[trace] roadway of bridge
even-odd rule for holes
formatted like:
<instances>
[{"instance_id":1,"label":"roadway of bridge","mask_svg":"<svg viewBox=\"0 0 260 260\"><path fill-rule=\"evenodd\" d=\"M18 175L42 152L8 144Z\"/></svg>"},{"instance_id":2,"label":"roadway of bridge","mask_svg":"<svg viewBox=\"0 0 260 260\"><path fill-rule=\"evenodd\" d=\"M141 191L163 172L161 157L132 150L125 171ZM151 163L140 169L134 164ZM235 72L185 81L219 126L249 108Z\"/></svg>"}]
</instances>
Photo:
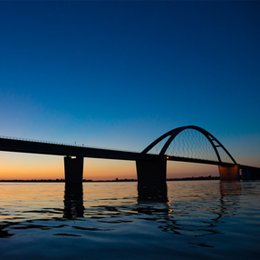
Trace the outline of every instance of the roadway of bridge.
<instances>
[{"instance_id":1,"label":"roadway of bridge","mask_svg":"<svg viewBox=\"0 0 260 260\"><path fill-rule=\"evenodd\" d=\"M0 151L13 152L23 153L40 154L50 155L67 156L77 156L93 158L107 159L126 160L130 160L134 161L139 160L153 160L158 159L161 155L151 154L145 154L137 152L122 151L109 149L95 148L62 144L49 143L34 141L23 140L6 138L0 138ZM174 156L170 156L164 155L165 159L172 161L188 162L205 164L216 165L228 165L232 166L232 163L223 163L216 161L189 158Z\"/></svg>"}]
</instances>

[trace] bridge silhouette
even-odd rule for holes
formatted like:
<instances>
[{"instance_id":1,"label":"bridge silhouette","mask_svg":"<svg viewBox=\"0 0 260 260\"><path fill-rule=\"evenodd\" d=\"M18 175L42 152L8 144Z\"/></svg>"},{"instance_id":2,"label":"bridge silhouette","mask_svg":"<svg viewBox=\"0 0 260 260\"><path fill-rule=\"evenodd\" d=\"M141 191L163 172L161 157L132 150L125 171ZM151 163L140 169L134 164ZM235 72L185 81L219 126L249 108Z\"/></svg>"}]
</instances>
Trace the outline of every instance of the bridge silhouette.
<instances>
[{"instance_id":1,"label":"bridge silhouette","mask_svg":"<svg viewBox=\"0 0 260 260\"><path fill-rule=\"evenodd\" d=\"M83 173L83 163L84 157L107 159L130 160L136 162L138 185L146 185L149 183L166 184L166 177L167 161L176 161L215 165L219 167L220 178L223 180L238 180L240 177L240 168L242 172L243 179L259 179L260 173L260 168L238 164L227 150L214 136L204 129L200 127L190 125L176 128L164 134L149 145L141 152L137 152L121 151L110 149L95 148L82 146L59 144L11 138L3 137L0 138L0 151L40 154L64 156L65 183L82 183ZM192 149L191 144L194 140L196 141ZM184 136L188 131L189 135Z\"/></svg>"}]
</instances>

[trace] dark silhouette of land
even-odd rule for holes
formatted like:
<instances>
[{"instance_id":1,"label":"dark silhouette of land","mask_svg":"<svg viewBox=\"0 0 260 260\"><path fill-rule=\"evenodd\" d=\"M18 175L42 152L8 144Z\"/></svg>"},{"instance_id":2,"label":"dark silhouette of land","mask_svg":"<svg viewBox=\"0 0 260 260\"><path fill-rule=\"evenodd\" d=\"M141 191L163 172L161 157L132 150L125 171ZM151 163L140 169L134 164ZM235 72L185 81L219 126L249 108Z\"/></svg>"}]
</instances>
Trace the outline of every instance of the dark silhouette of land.
<instances>
[{"instance_id":1,"label":"dark silhouette of land","mask_svg":"<svg viewBox=\"0 0 260 260\"><path fill-rule=\"evenodd\" d=\"M218 180L221 178L218 176L213 176L209 175L211 176L188 177L180 178L170 178L166 180L168 181L181 181L200 180ZM16 179L12 180L0 180L0 182L58 182L65 182L65 179L33 179L23 180ZM119 179L117 178L113 180L99 180L83 179L83 182L136 182L139 180L135 179L130 179L124 178L126 179Z\"/></svg>"}]
</instances>

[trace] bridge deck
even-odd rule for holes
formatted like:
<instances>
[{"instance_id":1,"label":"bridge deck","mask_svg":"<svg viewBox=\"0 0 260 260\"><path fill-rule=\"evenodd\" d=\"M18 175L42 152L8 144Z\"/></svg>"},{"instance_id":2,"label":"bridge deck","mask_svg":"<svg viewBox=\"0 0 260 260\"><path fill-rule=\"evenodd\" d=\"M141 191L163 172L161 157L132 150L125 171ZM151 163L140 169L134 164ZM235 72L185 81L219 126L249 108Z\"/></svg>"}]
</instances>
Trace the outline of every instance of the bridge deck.
<instances>
[{"instance_id":1,"label":"bridge deck","mask_svg":"<svg viewBox=\"0 0 260 260\"><path fill-rule=\"evenodd\" d=\"M136 152L121 151L115 150L78 146L59 144L48 143L33 141L15 139L5 138L0 138L0 151L15 152L25 153L40 154L50 155L69 156L78 156L94 158L107 159L128 160L132 160L134 161L142 159L143 160L148 160L155 159L159 157L159 155L153 154L144 154ZM205 164L218 165L234 165L230 163L221 163L217 161L213 161L200 159L189 158L173 156L167 156L163 156L169 161L173 161L188 162Z\"/></svg>"},{"instance_id":2,"label":"bridge deck","mask_svg":"<svg viewBox=\"0 0 260 260\"><path fill-rule=\"evenodd\" d=\"M97 158L115 159L124 160L133 160L140 159L144 156L139 153L135 152L120 151L105 149L95 148L80 146L67 145L59 144L45 143L41 142L20 140L3 138L0 138L0 150L10 152L30 153L37 154L55 155L66 156L77 156Z\"/></svg>"}]
</instances>

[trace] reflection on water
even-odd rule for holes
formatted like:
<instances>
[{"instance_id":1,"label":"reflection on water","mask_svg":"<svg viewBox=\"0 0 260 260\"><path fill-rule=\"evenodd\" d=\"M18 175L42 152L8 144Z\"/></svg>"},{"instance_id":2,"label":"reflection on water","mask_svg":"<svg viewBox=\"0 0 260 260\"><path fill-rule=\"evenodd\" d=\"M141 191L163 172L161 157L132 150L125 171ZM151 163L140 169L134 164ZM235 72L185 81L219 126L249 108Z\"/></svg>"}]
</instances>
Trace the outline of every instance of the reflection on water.
<instances>
[{"instance_id":1,"label":"reflection on water","mask_svg":"<svg viewBox=\"0 0 260 260\"><path fill-rule=\"evenodd\" d=\"M154 186L142 187L133 182L115 183L86 183L78 185L65 185L61 183L47 183L0 184L0 259L84 259L87 250L90 259L102 259L106 258L117 259L172 259L172 255L178 258L185 259L197 258L204 259L244 258L257 259L254 255L259 255L260 209L260 182L245 182L193 181L181 181L177 182L169 182L156 193ZM23 248L23 255L19 254L19 249ZM33 247L29 246L25 243L30 243Z\"/></svg>"},{"instance_id":2,"label":"reflection on water","mask_svg":"<svg viewBox=\"0 0 260 260\"><path fill-rule=\"evenodd\" d=\"M227 197L239 197L242 193L240 192L242 192L241 188L242 182L241 182L237 180L228 181L226 180L222 180L224 181L220 181L220 190L221 196L222 198Z\"/></svg>"},{"instance_id":3,"label":"reflection on water","mask_svg":"<svg viewBox=\"0 0 260 260\"><path fill-rule=\"evenodd\" d=\"M8 224L1 224L0 227L0 238L7 238L12 236L13 234L10 233L10 232L4 229L8 228L10 225Z\"/></svg>"},{"instance_id":4,"label":"reflection on water","mask_svg":"<svg viewBox=\"0 0 260 260\"><path fill-rule=\"evenodd\" d=\"M65 183L64 198L64 213L63 217L66 218L70 219L78 217L83 217L84 213L83 198L83 188L82 183L74 183L68 184L70 183Z\"/></svg>"},{"instance_id":5,"label":"reflection on water","mask_svg":"<svg viewBox=\"0 0 260 260\"><path fill-rule=\"evenodd\" d=\"M139 202L144 201L158 201L165 202L168 200L167 193L167 184L158 182L159 183L151 182L153 183L141 184L137 183L138 189L138 200Z\"/></svg>"}]
</instances>

